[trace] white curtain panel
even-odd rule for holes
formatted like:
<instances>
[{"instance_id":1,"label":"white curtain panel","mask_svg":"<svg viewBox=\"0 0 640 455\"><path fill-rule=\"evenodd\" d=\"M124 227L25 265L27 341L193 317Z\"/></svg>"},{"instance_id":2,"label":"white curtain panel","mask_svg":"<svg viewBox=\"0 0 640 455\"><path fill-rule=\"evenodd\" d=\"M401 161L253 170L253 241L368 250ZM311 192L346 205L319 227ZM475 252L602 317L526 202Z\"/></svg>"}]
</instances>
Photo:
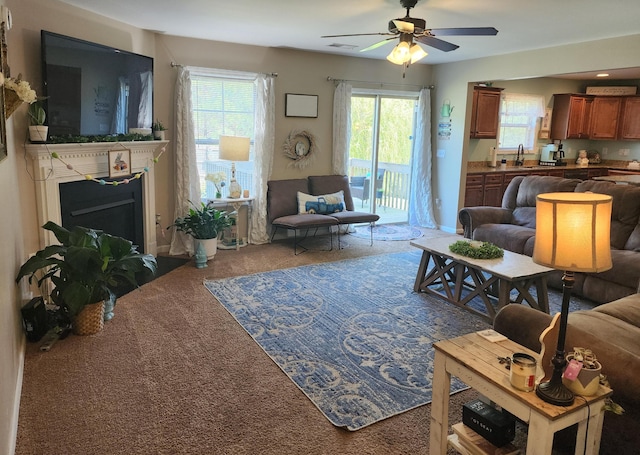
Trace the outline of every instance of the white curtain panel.
<instances>
[{"instance_id":1,"label":"white curtain panel","mask_svg":"<svg viewBox=\"0 0 640 455\"><path fill-rule=\"evenodd\" d=\"M333 173L337 175L348 175L348 163L347 161L349 152L351 128L351 106L352 86L345 82L340 82L336 87L334 94L333 115Z\"/></svg>"},{"instance_id":2,"label":"white curtain panel","mask_svg":"<svg viewBox=\"0 0 640 455\"><path fill-rule=\"evenodd\" d=\"M255 135L254 148L255 152L254 167L254 199L251 213L250 234L251 243L260 244L269 242L267 215L267 182L270 177L273 163L275 144L275 107L274 76L259 74L255 80L257 96L255 110Z\"/></svg>"},{"instance_id":3,"label":"white curtain panel","mask_svg":"<svg viewBox=\"0 0 640 455\"><path fill-rule=\"evenodd\" d=\"M432 188L431 190L432 179L431 118L431 110L430 89L423 88L419 95L415 137L413 145L411 167L411 191L409 203L409 225L418 226L429 228L437 228L433 213Z\"/></svg>"},{"instance_id":4,"label":"white curtain panel","mask_svg":"<svg viewBox=\"0 0 640 455\"><path fill-rule=\"evenodd\" d=\"M200 203L200 191L199 178L196 159L196 151L191 98L191 71L187 68L178 68L175 98L176 106L176 125L175 130L176 134L175 159L175 202L174 219L186 215L190 207L190 201ZM171 241L169 255L194 254L194 247L192 237L183 233L174 231Z\"/></svg>"}]
</instances>

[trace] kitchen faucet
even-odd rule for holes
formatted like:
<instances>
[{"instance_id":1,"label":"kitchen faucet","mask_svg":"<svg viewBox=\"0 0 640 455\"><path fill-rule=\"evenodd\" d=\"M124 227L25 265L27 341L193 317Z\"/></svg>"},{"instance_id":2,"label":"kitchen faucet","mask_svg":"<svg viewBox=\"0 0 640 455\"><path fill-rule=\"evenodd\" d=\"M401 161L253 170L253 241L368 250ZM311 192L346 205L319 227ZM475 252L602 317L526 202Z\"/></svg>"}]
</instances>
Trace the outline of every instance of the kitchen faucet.
<instances>
[{"instance_id":1,"label":"kitchen faucet","mask_svg":"<svg viewBox=\"0 0 640 455\"><path fill-rule=\"evenodd\" d=\"M515 166L522 166L524 163L524 151L523 144L520 144L518 147L516 160L515 162Z\"/></svg>"}]
</instances>

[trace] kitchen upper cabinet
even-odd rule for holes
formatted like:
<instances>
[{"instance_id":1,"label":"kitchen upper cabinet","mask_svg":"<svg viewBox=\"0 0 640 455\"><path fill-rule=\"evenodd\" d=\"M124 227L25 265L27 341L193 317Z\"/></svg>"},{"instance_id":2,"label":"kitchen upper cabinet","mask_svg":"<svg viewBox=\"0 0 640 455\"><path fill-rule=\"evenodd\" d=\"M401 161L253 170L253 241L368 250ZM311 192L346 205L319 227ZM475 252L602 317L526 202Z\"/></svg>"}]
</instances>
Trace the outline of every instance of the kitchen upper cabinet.
<instances>
[{"instance_id":1,"label":"kitchen upper cabinet","mask_svg":"<svg viewBox=\"0 0 640 455\"><path fill-rule=\"evenodd\" d=\"M502 88L492 87L474 87L470 133L470 137L477 139L495 139L497 136L499 121L499 113Z\"/></svg>"},{"instance_id":2,"label":"kitchen upper cabinet","mask_svg":"<svg viewBox=\"0 0 640 455\"><path fill-rule=\"evenodd\" d=\"M615 96L597 96L593 101L591 111L591 116L590 139L608 139L612 140L617 138L618 134L618 122L624 98Z\"/></svg>"},{"instance_id":3,"label":"kitchen upper cabinet","mask_svg":"<svg viewBox=\"0 0 640 455\"><path fill-rule=\"evenodd\" d=\"M640 96L629 96L624 98L620 123L621 125L619 138L626 140L640 140Z\"/></svg>"},{"instance_id":4,"label":"kitchen upper cabinet","mask_svg":"<svg viewBox=\"0 0 640 455\"><path fill-rule=\"evenodd\" d=\"M591 114L594 97L587 95L559 94L554 94L554 102L551 125L551 139L557 140L572 139L588 139L591 121Z\"/></svg>"}]
</instances>

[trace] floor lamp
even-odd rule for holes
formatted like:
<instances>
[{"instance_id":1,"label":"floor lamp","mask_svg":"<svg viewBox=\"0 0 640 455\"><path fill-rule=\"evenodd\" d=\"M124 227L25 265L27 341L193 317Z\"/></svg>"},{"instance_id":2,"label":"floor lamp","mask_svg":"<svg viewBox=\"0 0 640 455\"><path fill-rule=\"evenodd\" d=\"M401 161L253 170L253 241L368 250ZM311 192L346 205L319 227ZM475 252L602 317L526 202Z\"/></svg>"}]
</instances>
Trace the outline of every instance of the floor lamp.
<instances>
[{"instance_id":1,"label":"floor lamp","mask_svg":"<svg viewBox=\"0 0 640 455\"><path fill-rule=\"evenodd\" d=\"M219 145L219 159L232 161L231 170L231 178L229 188L229 197L236 199L241 197L242 193L242 189L235 177L235 161L249 161L250 143L250 138L246 137L226 136L220 136Z\"/></svg>"},{"instance_id":2,"label":"floor lamp","mask_svg":"<svg viewBox=\"0 0 640 455\"><path fill-rule=\"evenodd\" d=\"M562 304L556 352L552 360L553 372L550 381L538 384L536 394L545 401L558 406L570 406L574 400L574 394L562 384L562 375L566 366L565 351L565 341L570 298L574 282L574 272L600 272L612 268L610 240L610 230L612 203L611 196L593 193L562 192L541 194L537 196L536 211L536 233L533 256L533 261L539 264L564 271Z\"/></svg>"}]
</instances>

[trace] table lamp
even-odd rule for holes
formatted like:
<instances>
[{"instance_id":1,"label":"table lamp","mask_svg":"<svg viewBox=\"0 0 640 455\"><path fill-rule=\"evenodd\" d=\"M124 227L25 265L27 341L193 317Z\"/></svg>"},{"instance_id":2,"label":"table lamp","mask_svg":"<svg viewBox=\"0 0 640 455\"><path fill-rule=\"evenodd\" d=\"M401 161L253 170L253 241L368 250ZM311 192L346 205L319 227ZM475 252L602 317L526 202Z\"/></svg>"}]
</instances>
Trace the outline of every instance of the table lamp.
<instances>
[{"instance_id":1,"label":"table lamp","mask_svg":"<svg viewBox=\"0 0 640 455\"><path fill-rule=\"evenodd\" d=\"M562 375L566 366L565 351L565 341L570 298L575 279L574 272L601 272L612 268L610 237L610 229L612 205L612 196L593 193L560 192L537 195L536 210L536 232L533 256L533 262L564 271L562 303L556 353L552 360L553 372L550 380L539 384L536 389L536 393L542 400L558 406L570 406L574 400L574 394L562 384Z\"/></svg>"},{"instance_id":2,"label":"table lamp","mask_svg":"<svg viewBox=\"0 0 640 455\"><path fill-rule=\"evenodd\" d=\"M225 160L232 161L231 170L231 179L229 187L229 198L239 198L242 194L242 189L235 177L235 161L249 161L250 142L250 138L246 137L226 136L220 136L219 143L219 155L220 159Z\"/></svg>"}]
</instances>

